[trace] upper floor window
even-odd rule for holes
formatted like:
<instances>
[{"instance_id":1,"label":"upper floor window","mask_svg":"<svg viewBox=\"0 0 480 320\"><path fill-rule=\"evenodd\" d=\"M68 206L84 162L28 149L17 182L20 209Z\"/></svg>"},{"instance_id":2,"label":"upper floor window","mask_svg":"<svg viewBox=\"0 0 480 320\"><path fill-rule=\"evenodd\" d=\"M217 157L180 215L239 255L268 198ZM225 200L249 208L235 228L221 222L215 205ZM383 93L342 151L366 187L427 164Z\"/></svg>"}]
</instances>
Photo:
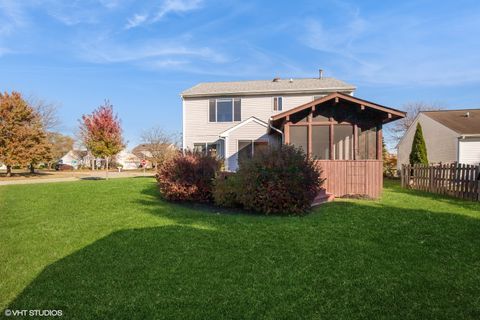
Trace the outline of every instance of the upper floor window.
<instances>
[{"instance_id":1,"label":"upper floor window","mask_svg":"<svg viewBox=\"0 0 480 320\"><path fill-rule=\"evenodd\" d=\"M282 111L283 105L283 98L281 97L274 97L273 100L273 110L276 111Z\"/></svg>"},{"instance_id":2,"label":"upper floor window","mask_svg":"<svg viewBox=\"0 0 480 320\"><path fill-rule=\"evenodd\" d=\"M209 104L209 122L224 122L241 121L241 98L220 98L218 99L210 99Z\"/></svg>"}]
</instances>

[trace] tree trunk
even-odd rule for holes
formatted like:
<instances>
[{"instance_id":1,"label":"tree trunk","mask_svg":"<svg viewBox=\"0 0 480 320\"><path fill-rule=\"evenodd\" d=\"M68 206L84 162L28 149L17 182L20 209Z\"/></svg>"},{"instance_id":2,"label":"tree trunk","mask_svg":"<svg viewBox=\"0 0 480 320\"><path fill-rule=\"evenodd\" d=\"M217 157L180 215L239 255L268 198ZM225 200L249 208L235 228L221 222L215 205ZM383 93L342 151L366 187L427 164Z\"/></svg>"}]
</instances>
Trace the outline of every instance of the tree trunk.
<instances>
[{"instance_id":1,"label":"tree trunk","mask_svg":"<svg viewBox=\"0 0 480 320\"><path fill-rule=\"evenodd\" d=\"M7 172L6 170L6 175L7 177L11 177L12 175L11 165L7 165L6 168Z\"/></svg>"},{"instance_id":2,"label":"tree trunk","mask_svg":"<svg viewBox=\"0 0 480 320\"><path fill-rule=\"evenodd\" d=\"M36 173L35 172L34 164L32 162L29 167L31 175L32 174Z\"/></svg>"},{"instance_id":3,"label":"tree trunk","mask_svg":"<svg viewBox=\"0 0 480 320\"><path fill-rule=\"evenodd\" d=\"M108 173L109 161L109 157L106 157L105 160L106 177L106 180L108 180Z\"/></svg>"}]
</instances>

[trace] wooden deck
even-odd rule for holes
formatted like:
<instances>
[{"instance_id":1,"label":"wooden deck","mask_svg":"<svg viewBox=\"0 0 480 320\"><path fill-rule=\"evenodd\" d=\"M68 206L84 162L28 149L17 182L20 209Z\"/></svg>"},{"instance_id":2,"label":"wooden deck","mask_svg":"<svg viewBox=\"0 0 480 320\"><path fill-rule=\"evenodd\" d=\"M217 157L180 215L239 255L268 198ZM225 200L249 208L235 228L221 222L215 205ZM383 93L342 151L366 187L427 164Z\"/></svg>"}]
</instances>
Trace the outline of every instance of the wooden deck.
<instances>
[{"instance_id":1,"label":"wooden deck","mask_svg":"<svg viewBox=\"0 0 480 320\"><path fill-rule=\"evenodd\" d=\"M323 172L321 177L326 178L323 186L327 192L332 193L335 197L356 196L365 196L371 198L378 198L381 196L383 184L383 164L382 160L317 160L316 164L320 166Z\"/></svg>"}]
</instances>

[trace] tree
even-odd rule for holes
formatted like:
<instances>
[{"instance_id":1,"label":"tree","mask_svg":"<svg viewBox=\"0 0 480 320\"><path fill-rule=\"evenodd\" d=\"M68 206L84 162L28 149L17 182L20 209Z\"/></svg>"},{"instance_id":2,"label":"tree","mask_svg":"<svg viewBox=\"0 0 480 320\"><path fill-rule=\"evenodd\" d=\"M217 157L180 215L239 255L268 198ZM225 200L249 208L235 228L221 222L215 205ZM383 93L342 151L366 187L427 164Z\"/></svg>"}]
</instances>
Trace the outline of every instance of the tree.
<instances>
[{"instance_id":1,"label":"tree","mask_svg":"<svg viewBox=\"0 0 480 320\"><path fill-rule=\"evenodd\" d=\"M74 141L72 137L56 132L47 132L47 138L51 146L51 158L55 161L59 160L63 156L69 151L73 149ZM51 168L52 162L48 163L50 169Z\"/></svg>"},{"instance_id":2,"label":"tree","mask_svg":"<svg viewBox=\"0 0 480 320\"><path fill-rule=\"evenodd\" d=\"M425 111L429 111L440 110L444 108L440 105L436 104L429 104L422 102L411 102L402 106L401 110L408 112L405 117L394 122L393 123L389 131L390 132L391 140L396 146L400 140L404 135L415 119L420 112Z\"/></svg>"},{"instance_id":3,"label":"tree","mask_svg":"<svg viewBox=\"0 0 480 320\"><path fill-rule=\"evenodd\" d=\"M146 131L142 134L141 139L143 143L142 148L143 157L150 161L155 168L162 164L165 160L169 159L175 155L176 151L177 135L173 134L167 134L162 128L158 127L153 127Z\"/></svg>"},{"instance_id":4,"label":"tree","mask_svg":"<svg viewBox=\"0 0 480 320\"><path fill-rule=\"evenodd\" d=\"M22 97L20 93L16 92L9 93L5 92L4 94L0 94L0 161L6 165L7 169L7 176L11 176L11 167L14 165L26 165L49 159L50 155L50 146L47 140L43 124L39 115Z\"/></svg>"},{"instance_id":5,"label":"tree","mask_svg":"<svg viewBox=\"0 0 480 320\"><path fill-rule=\"evenodd\" d=\"M45 101L45 100L34 97L30 97L28 100L29 105L35 110L40 117L44 129L49 132L52 132L57 129L60 124L60 121L58 117L58 106L57 104Z\"/></svg>"},{"instance_id":6,"label":"tree","mask_svg":"<svg viewBox=\"0 0 480 320\"><path fill-rule=\"evenodd\" d=\"M125 147L123 140L120 121L117 115L113 113L113 107L107 99L104 104L92 112L92 114L82 116L80 128L80 133L83 143L93 156L105 159L106 167L106 180L108 177L109 161Z\"/></svg>"},{"instance_id":7,"label":"tree","mask_svg":"<svg viewBox=\"0 0 480 320\"><path fill-rule=\"evenodd\" d=\"M425 142L421 125L418 123L417 125L415 134L413 139L411 151L409 158L410 162L411 165L418 164L428 164L427 150Z\"/></svg>"}]
</instances>

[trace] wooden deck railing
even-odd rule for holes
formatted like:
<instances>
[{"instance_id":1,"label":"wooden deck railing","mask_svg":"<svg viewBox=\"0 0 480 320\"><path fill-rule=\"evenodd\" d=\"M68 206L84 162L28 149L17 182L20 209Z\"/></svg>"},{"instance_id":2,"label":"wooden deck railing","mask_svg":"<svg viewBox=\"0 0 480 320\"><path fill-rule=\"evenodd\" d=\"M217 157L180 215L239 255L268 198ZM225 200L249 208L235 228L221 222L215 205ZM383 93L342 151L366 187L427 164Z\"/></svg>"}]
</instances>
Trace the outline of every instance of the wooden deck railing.
<instances>
[{"instance_id":1,"label":"wooden deck railing","mask_svg":"<svg viewBox=\"0 0 480 320\"><path fill-rule=\"evenodd\" d=\"M435 193L453 196L454 197L476 201L480 201L480 166L453 163L451 164L425 165L403 165L401 172L401 183L402 187L425 191Z\"/></svg>"},{"instance_id":2,"label":"wooden deck railing","mask_svg":"<svg viewBox=\"0 0 480 320\"><path fill-rule=\"evenodd\" d=\"M355 195L366 196L370 198L377 198L381 196L383 184L383 164L382 160L316 160L317 165L321 166L322 172L322 177L326 179L323 186L327 192L331 193L338 197Z\"/></svg>"}]
</instances>

